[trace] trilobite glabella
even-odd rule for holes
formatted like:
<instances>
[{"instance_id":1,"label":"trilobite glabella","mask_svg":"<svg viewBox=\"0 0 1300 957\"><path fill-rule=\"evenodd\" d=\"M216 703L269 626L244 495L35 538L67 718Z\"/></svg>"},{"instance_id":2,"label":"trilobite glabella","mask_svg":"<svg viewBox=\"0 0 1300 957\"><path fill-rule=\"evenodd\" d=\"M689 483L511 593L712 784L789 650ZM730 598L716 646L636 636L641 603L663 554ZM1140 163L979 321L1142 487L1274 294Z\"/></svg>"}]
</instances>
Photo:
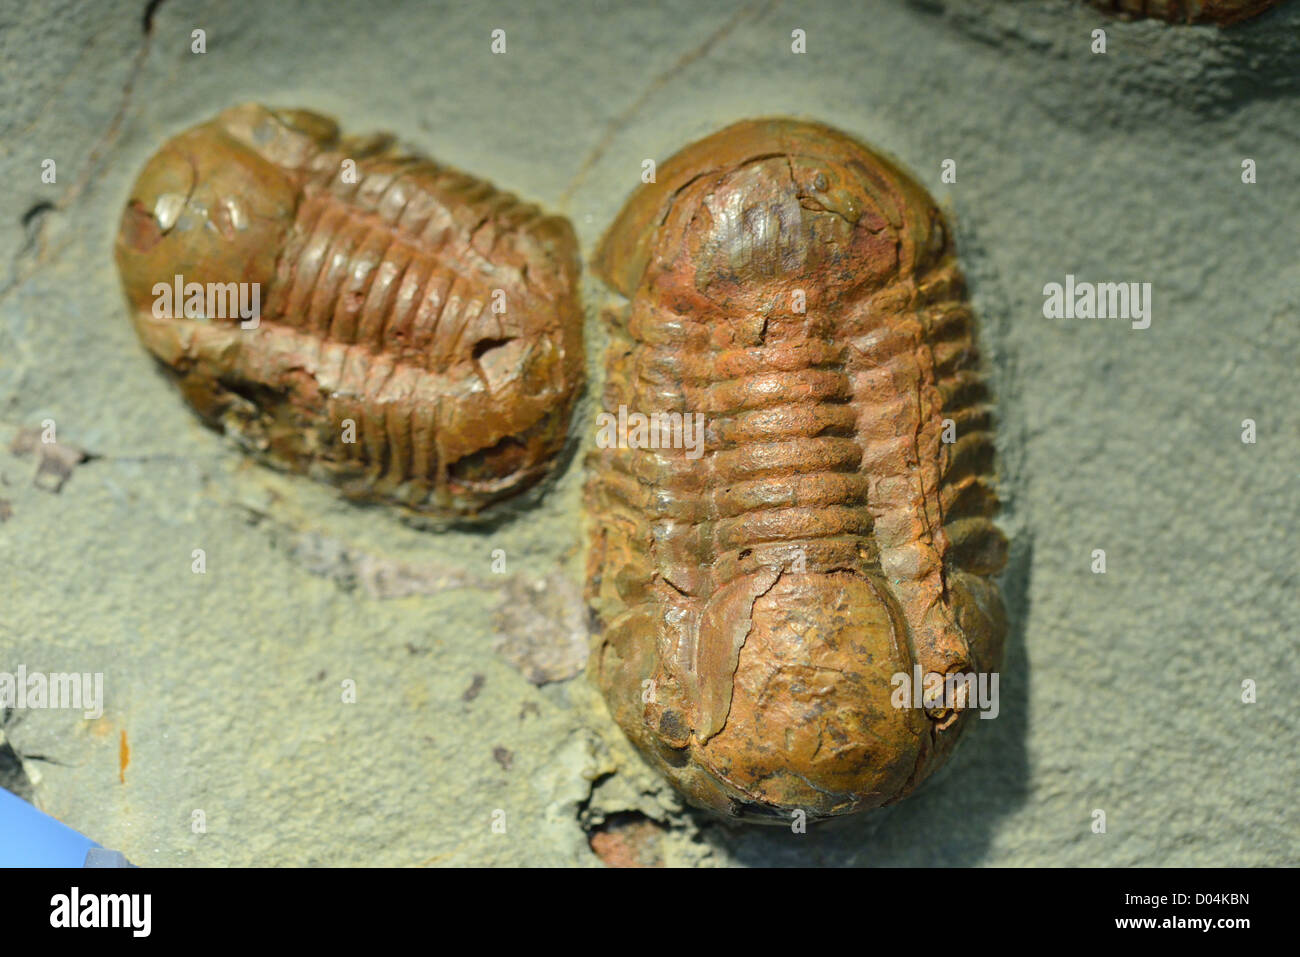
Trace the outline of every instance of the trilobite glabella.
<instances>
[{"instance_id":1,"label":"trilobite glabella","mask_svg":"<svg viewBox=\"0 0 1300 957\"><path fill-rule=\"evenodd\" d=\"M975 710L955 676L993 673L1001 660L1006 618L993 576L1005 563L1006 542L994 523L992 412L974 344L974 321L944 218L924 189L887 159L847 136L819 124L773 119L738 123L684 149L633 195L604 237L597 268L614 293L603 312L610 331L601 423L586 492L591 526L588 599L601 627L589 665L612 713L633 742L693 803L734 816L788 824L795 809L817 819L882 805L903 797L943 762ZM955 695L901 697L918 673L947 677ZM691 443L695 415L703 416L702 441Z\"/></svg>"},{"instance_id":2,"label":"trilobite glabella","mask_svg":"<svg viewBox=\"0 0 1300 957\"><path fill-rule=\"evenodd\" d=\"M1092 6L1124 17L1162 19L1171 23L1232 25L1254 17L1279 4L1283 0L1089 0Z\"/></svg>"},{"instance_id":3,"label":"trilobite glabella","mask_svg":"<svg viewBox=\"0 0 1300 957\"><path fill-rule=\"evenodd\" d=\"M425 512L468 514L530 486L549 470L562 446L583 375L578 252L570 224L473 177L395 148L390 136L342 137L334 121L315 113L247 105L232 108L168 141L148 162L132 190L115 247L135 328L146 345L174 375L184 395L206 421L233 433L244 446L268 462L333 482L351 497L397 503Z\"/></svg>"}]
</instances>

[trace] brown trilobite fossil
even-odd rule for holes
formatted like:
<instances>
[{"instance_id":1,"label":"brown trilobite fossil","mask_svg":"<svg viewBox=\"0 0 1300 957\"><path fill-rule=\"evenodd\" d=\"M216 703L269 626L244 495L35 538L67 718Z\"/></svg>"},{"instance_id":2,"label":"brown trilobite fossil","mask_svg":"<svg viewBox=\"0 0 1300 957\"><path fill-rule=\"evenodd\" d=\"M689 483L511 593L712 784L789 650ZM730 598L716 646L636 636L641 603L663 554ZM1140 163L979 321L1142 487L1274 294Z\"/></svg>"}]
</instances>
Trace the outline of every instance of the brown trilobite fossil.
<instances>
[{"instance_id":1,"label":"brown trilobite fossil","mask_svg":"<svg viewBox=\"0 0 1300 957\"><path fill-rule=\"evenodd\" d=\"M815 820L899 800L942 763L976 712L956 676L994 673L1001 660L1006 620L993 576L1005 565L1006 541L994 524L992 411L974 347L974 321L943 216L923 188L888 160L843 134L818 124L772 118L735 124L679 152L633 195L604 237L596 268L615 294L603 313L610 331L603 405L586 493L591 527L587 596L600 627L589 666L613 715L638 749L694 803L733 816L788 824L798 808ZM918 672L948 678L954 693L921 699L926 686L898 695Z\"/></svg>"},{"instance_id":2,"label":"brown trilobite fossil","mask_svg":"<svg viewBox=\"0 0 1300 957\"><path fill-rule=\"evenodd\" d=\"M1089 0L1091 5L1110 13L1133 18L1151 18L1162 19L1172 23L1193 24L1216 24L1220 26L1229 26L1254 17L1279 4L1283 0Z\"/></svg>"},{"instance_id":3,"label":"brown trilobite fossil","mask_svg":"<svg viewBox=\"0 0 1300 957\"><path fill-rule=\"evenodd\" d=\"M435 514L466 514L525 489L549 472L563 443L584 372L576 242L570 224L468 175L395 149L389 136L341 137L334 121L315 113L247 105L232 108L168 141L148 162L132 189L115 246L134 326L149 350L168 368L203 420L225 429L265 461L334 483L352 498L392 502Z\"/></svg>"}]
</instances>

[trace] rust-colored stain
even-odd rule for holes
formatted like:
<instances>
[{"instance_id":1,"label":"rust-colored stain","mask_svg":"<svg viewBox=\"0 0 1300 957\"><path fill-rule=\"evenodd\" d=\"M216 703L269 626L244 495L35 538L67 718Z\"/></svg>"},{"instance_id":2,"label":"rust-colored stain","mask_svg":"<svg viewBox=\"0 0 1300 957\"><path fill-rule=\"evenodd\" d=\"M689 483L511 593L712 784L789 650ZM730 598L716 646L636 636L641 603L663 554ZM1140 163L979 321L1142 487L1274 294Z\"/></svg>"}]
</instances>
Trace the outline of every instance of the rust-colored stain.
<instances>
[{"instance_id":1,"label":"rust-colored stain","mask_svg":"<svg viewBox=\"0 0 1300 957\"><path fill-rule=\"evenodd\" d=\"M123 728L120 733L119 742L119 782L125 784L125 772L130 761L130 750L126 731Z\"/></svg>"},{"instance_id":2,"label":"rust-colored stain","mask_svg":"<svg viewBox=\"0 0 1300 957\"><path fill-rule=\"evenodd\" d=\"M116 255L135 329L205 421L231 434L262 461L331 482L352 498L394 503L425 512L471 515L534 484L554 468L584 376L577 242L569 223L474 177L397 149L389 135L342 136L334 120L315 113L245 104L172 138L152 157L133 186L117 238ZM260 316L251 328L252 292L257 288Z\"/></svg>"},{"instance_id":3,"label":"rust-colored stain","mask_svg":"<svg viewBox=\"0 0 1300 957\"><path fill-rule=\"evenodd\" d=\"M1172 23L1191 24L1213 23L1223 27L1232 25L1254 17L1279 4L1284 0L1088 0L1092 5L1105 11L1129 18L1158 18Z\"/></svg>"},{"instance_id":4,"label":"rust-colored stain","mask_svg":"<svg viewBox=\"0 0 1300 957\"><path fill-rule=\"evenodd\" d=\"M602 629L589 665L614 717L643 755L695 804L731 816L789 826L799 809L812 821L900 800L943 763L973 716L973 707L894 707L892 676L995 671L1001 661L1006 619L993 577L1005 564L1006 542L997 528L991 400L980 375L974 320L945 219L925 190L890 160L838 131L813 123L775 119L741 122L688 147L660 167L656 181L635 192L602 241L595 267L614 293L603 314L610 331L603 405L607 413L702 415L703 443L646 441L631 434L592 453L586 495L590 532L588 599Z\"/></svg>"},{"instance_id":5,"label":"rust-colored stain","mask_svg":"<svg viewBox=\"0 0 1300 957\"><path fill-rule=\"evenodd\" d=\"M626 823L613 822L594 832L589 839L589 846L608 868L661 868L665 866L662 849L662 828L651 821L631 821Z\"/></svg>"}]
</instances>

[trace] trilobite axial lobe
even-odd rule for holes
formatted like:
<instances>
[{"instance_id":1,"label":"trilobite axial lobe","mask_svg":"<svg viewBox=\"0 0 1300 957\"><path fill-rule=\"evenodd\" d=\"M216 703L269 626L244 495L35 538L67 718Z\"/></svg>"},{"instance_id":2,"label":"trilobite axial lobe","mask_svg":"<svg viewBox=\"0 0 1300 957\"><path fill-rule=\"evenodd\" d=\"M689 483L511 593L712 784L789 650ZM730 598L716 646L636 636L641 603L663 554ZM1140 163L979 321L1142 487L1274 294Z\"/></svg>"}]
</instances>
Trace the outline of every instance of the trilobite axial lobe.
<instances>
[{"instance_id":1,"label":"trilobite axial lobe","mask_svg":"<svg viewBox=\"0 0 1300 957\"><path fill-rule=\"evenodd\" d=\"M1005 540L994 524L992 414L974 343L974 322L943 216L923 188L883 156L825 125L787 120L742 121L684 149L633 195L604 237L596 267L611 289L604 409L705 415L705 451L697 461L683 449L622 446L594 451L586 494L590 532L588 599L601 626L590 666L613 715L634 743L693 803L734 816L788 824L795 808L816 819L883 805L904 796L941 764L974 714L970 706L895 707L895 674L991 672L999 667L1006 623L993 576L1005 562Z\"/></svg>"},{"instance_id":2,"label":"trilobite axial lobe","mask_svg":"<svg viewBox=\"0 0 1300 957\"><path fill-rule=\"evenodd\" d=\"M396 149L389 136L342 137L332 119L302 110L274 110L249 103L172 138L150 159L133 188L117 238L116 255L136 330L205 421L226 429L266 461L335 483L351 497L392 502L432 513L470 513L532 485L553 467L583 378L577 245L570 224L473 177ZM220 291L254 283L262 313L252 322L228 309L184 308L166 290L174 284Z\"/></svg>"}]
</instances>

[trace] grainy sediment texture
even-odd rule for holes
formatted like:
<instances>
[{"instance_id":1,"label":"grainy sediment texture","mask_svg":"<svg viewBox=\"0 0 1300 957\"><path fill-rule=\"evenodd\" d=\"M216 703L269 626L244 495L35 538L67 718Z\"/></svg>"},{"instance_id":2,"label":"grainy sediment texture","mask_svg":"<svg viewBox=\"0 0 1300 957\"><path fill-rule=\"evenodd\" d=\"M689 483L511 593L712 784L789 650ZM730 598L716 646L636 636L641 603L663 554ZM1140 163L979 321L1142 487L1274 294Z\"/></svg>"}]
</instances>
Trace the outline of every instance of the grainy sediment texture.
<instances>
[{"instance_id":1,"label":"grainy sediment texture","mask_svg":"<svg viewBox=\"0 0 1300 957\"><path fill-rule=\"evenodd\" d=\"M584 375L577 254L572 227L482 180L396 149L387 135L342 137L334 121L317 113L244 104L171 139L149 160L130 192L115 249L130 315L143 342L176 378L181 392L206 422L223 429L259 459L336 484L352 499L397 503L423 512L471 514L528 488L554 469Z\"/></svg>"},{"instance_id":2,"label":"grainy sediment texture","mask_svg":"<svg viewBox=\"0 0 1300 957\"><path fill-rule=\"evenodd\" d=\"M980 372L972 317L945 218L918 183L877 152L822 124L773 119L740 122L685 148L631 197L603 240L595 268L611 285L604 407L609 427L595 454L586 499L590 529L589 593L601 627L591 668L614 716L644 755L696 804L729 816L788 825L796 811L816 820L880 806L904 797L942 765L973 715L962 702L899 708L893 676L991 673L1000 667L1006 625L1001 600L989 579L1005 565L1006 542L991 520L996 512L991 403ZM618 431L630 415L652 426Z\"/></svg>"},{"instance_id":3,"label":"grainy sediment texture","mask_svg":"<svg viewBox=\"0 0 1300 957\"><path fill-rule=\"evenodd\" d=\"M141 864L598 864L586 831L639 815L666 824L654 855L669 864L1298 865L1296 663L1295 507L1300 279L1291 225L1300 222L1300 11L1292 1L1230 29L1120 20L1067 0L618 5L162 2L143 31L143 9L70 0L0 11L0 175L0 500L0 667L105 673L105 716L89 723L72 710L16 712L5 724L7 780L52 814ZM1010 621L998 718L980 722L941 773L899 805L808 829L731 828L682 811L671 789L635 754L582 677L540 685L496 645L510 622L538 620L518 605L552 574L583 582L579 459L534 509L481 531L427 535L383 509L354 506L317 482L259 467L185 408L125 319L112 245L132 182L162 142L229 104L248 101L296 105L337 116L344 130L397 130L424 154L508 188L573 221L585 259L639 181L642 166L745 116L817 118L891 153L934 195L953 227L997 407L1001 519L1012 548L1001 586ZM1042 287L1071 273L1088 281L1152 281L1153 324L1044 318ZM54 418L60 442L98 457L55 456L70 472L57 494L31 483L38 458L8 452L13 436ZM586 289L590 394L600 396L604 341L593 287ZM1258 443L1240 442L1242 419L1257 420ZM207 30L207 54L190 53L191 31ZM58 183L40 183L43 159L57 160ZM491 30L507 31L507 53L491 54ZM1242 159L1257 162L1257 184L1241 183ZM806 31L808 53L791 54L792 30ZM1106 550L1107 573L1090 572L1092 550ZM1097 27L1107 30L1107 54L1089 51ZM193 549L206 549L207 574L192 573ZM1258 703L1241 703L1245 679L1257 681ZM131 761L120 772L120 733L127 733ZM956 183L940 180L945 158L956 161ZM356 704L342 703L343 680L356 682ZM1091 831L1096 809L1106 811L1107 834Z\"/></svg>"}]
</instances>

